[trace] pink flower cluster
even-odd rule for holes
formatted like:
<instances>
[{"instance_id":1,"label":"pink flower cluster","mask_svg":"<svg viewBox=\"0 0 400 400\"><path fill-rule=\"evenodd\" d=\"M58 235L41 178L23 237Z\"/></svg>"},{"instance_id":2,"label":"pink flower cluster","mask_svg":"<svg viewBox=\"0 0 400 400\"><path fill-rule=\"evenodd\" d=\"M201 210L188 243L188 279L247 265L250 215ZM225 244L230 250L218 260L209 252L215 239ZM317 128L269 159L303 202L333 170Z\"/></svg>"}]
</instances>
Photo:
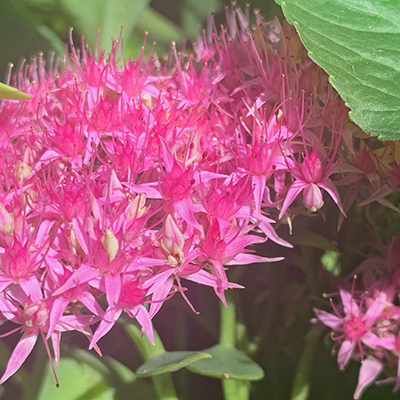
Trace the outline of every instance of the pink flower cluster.
<instances>
[{"instance_id":1,"label":"pink flower cluster","mask_svg":"<svg viewBox=\"0 0 400 400\"><path fill-rule=\"evenodd\" d=\"M110 55L92 53L83 46L78 50L70 43L71 54L59 64L51 57L45 61L40 54L28 65L21 64L12 81L17 87L33 96L30 102L2 101L0 112L0 316L2 322L11 321L19 326L2 336L21 330L22 336L14 350L0 384L17 371L32 350L39 336L46 342L51 339L57 364L62 332L74 330L87 336L90 348L100 351L96 344L114 325L123 312L136 320L145 334L153 341L152 319L168 298L179 292L194 311L186 294L185 279L211 287L224 303L224 290L242 286L228 281L224 266L280 260L257 256L246 247L269 239L283 246L291 246L276 234L272 224L281 219L290 224L295 214L317 212L323 205L323 192L327 193L343 212L338 192L330 176L334 173L345 108L327 86L322 73L305 56L296 36L276 23L265 23L257 13L257 28L250 30L248 16L236 9L227 9L227 25L217 31L211 19L207 32L194 45L194 53L177 53L174 46L167 61L162 63L154 56L125 61L120 40L115 41Z\"/></svg>"},{"instance_id":2,"label":"pink flower cluster","mask_svg":"<svg viewBox=\"0 0 400 400\"><path fill-rule=\"evenodd\" d=\"M339 289L341 302L340 306L335 306L331 296L332 313L318 309L314 309L317 319L332 330L332 338L338 348L338 360L339 368L343 371L352 358L362 362L359 374L359 380L354 395L354 399L359 399L366 388L376 380L386 367L388 371L397 369L397 377L390 377L391 371L388 378L377 382L379 384L391 382L395 383L394 391L398 391L400 387L400 308L398 304L400 288L400 271L398 267L400 256L400 241L394 238L386 250L386 258L372 257L367 259L357 268L356 272L362 275L362 290L355 290L355 285L359 280L354 278L351 290ZM380 278L376 279L377 273Z\"/></svg>"}]
</instances>

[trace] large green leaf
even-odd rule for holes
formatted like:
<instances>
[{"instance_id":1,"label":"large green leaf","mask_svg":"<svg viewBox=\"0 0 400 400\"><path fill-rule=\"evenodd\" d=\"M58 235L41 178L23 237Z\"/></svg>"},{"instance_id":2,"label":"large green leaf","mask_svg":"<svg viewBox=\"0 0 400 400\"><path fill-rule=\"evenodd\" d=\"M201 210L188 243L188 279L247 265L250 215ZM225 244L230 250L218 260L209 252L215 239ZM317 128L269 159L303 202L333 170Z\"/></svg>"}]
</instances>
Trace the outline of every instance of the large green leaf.
<instances>
[{"instance_id":1,"label":"large green leaf","mask_svg":"<svg viewBox=\"0 0 400 400\"><path fill-rule=\"evenodd\" d=\"M309 52L310 57L330 75L330 81L351 109L350 118L367 133L388 140L400 139L400 8L398 0L275 0L281 5L283 12L289 23L295 26L303 43Z\"/></svg>"},{"instance_id":2,"label":"large green leaf","mask_svg":"<svg viewBox=\"0 0 400 400\"><path fill-rule=\"evenodd\" d=\"M244 353L232 347L225 345L219 344L204 351L209 353L213 358L200 360L193 363L188 366L189 370L196 373L217 378L232 378L244 380L259 380L263 378L264 372L260 366L251 359Z\"/></svg>"},{"instance_id":3,"label":"large green leaf","mask_svg":"<svg viewBox=\"0 0 400 400\"><path fill-rule=\"evenodd\" d=\"M62 358L59 366L56 371L60 385L59 389L56 386L53 374L49 365L47 365L38 395L35 399L40 400L56 399L59 400L111 400L129 398L133 391L138 398L154 399L155 395L153 387L144 380L138 380L133 372L117 361L107 356L100 359L87 351L79 350L66 349L66 353L71 357ZM28 387L26 399L32 399L32 397Z\"/></svg>"},{"instance_id":4,"label":"large green leaf","mask_svg":"<svg viewBox=\"0 0 400 400\"><path fill-rule=\"evenodd\" d=\"M56 371L61 386L57 388L49 365L37 400L46 400L50 399L65 400L76 400L80 399L91 400L110 400L114 399L115 388L110 387L101 370L104 366L97 367L91 363L76 358L62 359L59 366Z\"/></svg>"},{"instance_id":5,"label":"large green leaf","mask_svg":"<svg viewBox=\"0 0 400 400\"><path fill-rule=\"evenodd\" d=\"M141 366L140 366L136 372L136 374L145 377L157 375L178 370L198 360L208 358L212 355L205 353L201 352L189 351L172 351L170 352L166 352L160 355L154 357L146 362Z\"/></svg>"},{"instance_id":6,"label":"large green leaf","mask_svg":"<svg viewBox=\"0 0 400 400\"><path fill-rule=\"evenodd\" d=\"M123 37L128 38L132 33L135 26L140 19L143 12L148 5L149 0L58 0L63 8L75 21L75 26L85 37L88 43L93 46L96 41L98 28L101 28L99 44L107 50L111 49L111 38L117 39L120 36L121 26L123 26Z\"/></svg>"}]
</instances>

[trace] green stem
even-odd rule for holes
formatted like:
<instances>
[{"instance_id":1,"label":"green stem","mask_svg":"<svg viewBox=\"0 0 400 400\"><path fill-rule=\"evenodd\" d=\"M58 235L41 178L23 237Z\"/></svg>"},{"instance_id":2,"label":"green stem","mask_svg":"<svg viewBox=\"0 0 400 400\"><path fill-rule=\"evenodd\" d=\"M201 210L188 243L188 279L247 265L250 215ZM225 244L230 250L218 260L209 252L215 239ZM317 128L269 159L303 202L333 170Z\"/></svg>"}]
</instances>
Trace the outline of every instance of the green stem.
<instances>
[{"instance_id":1,"label":"green stem","mask_svg":"<svg viewBox=\"0 0 400 400\"><path fill-rule=\"evenodd\" d=\"M125 324L125 329L134 342L146 362L155 356L164 353L165 349L157 333L154 331L155 346L151 344L147 336L141 336L141 330L133 324ZM153 376L152 378L159 400L179 400L176 394L171 373L166 373L157 376Z\"/></svg>"},{"instance_id":2,"label":"green stem","mask_svg":"<svg viewBox=\"0 0 400 400\"><path fill-rule=\"evenodd\" d=\"M221 303L220 322L220 338L219 343L226 346L235 347L236 343L236 314L235 305L228 295L227 297L227 308ZM248 400L250 393L250 386L248 381L239 380L230 378L227 378L222 380L223 391L225 400Z\"/></svg>"},{"instance_id":3,"label":"green stem","mask_svg":"<svg viewBox=\"0 0 400 400\"><path fill-rule=\"evenodd\" d=\"M307 400L309 396L310 390L310 385L309 381L310 375L312 369L312 365L319 338L319 335L314 335L308 339L298 366L293 385L290 400Z\"/></svg>"},{"instance_id":4,"label":"green stem","mask_svg":"<svg viewBox=\"0 0 400 400\"><path fill-rule=\"evenodd\" d=\"M220 323L220 338L219 343L231 347L235 347L236 341L236 313L235 306L231 299L227 295L227 308L221 302Z\"/></svg>"}]
</instances>

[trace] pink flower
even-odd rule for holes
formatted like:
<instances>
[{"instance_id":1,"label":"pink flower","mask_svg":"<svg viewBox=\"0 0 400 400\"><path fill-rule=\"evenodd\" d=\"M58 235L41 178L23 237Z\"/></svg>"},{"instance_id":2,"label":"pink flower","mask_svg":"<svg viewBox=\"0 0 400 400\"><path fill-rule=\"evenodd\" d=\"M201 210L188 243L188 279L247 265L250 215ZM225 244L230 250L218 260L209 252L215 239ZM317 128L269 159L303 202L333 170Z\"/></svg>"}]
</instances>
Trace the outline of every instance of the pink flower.
<instances>
[{"instance_id":1,"label":"pink flower","mask_svg":"<svg viewBox=\"0 0 400 400\"><path fill-rule=\"evenodd\" d=\"M359 374L358 383L354 395L354 400L360 399L362 394L366 388L372 384L377 378L381 372L383 368L383 364L378 360L373 357L369 357L362 363Z\"/></svg>"},{"instance_id":2,"label":"pink flower","mask_svg":"<svg viewBox=\"0 0 400 400\"><path fill-rule=\"evenodd\" d=\"M356 350L360 353L361 359L364 359L364 345L373 350L379 346L389 350L394 350L394 337L390 334L380 334L384 331L384 327L380 328L379 323L387 306L391 304L391 299L388 299L384 292L379 293L372 301L367 303L363 297L358 301L355 300L350 292L341 289L339 290L343 308L343 317L333 305L335 315L322 310L314 309L317 317L323 324L329 327L333 330L333 340L342 342L338 354L338 363L341 370L346 367L351 357Z\"/></svg>"},{"instance_id":3,"label":"pink flower","mask_svg":"<svg viewBox=\"0 0 400 400\"><path fill-rule=\"evenodd\" d=\"M39 336L43 339L53 372L56 377L50 352L45 335L48 326L49 318L49 310L45 300L41 298L36 298L29 297L20 291L18 287L12 289L12 297L7 298L2 294L0 297L0 305L3 315L9 320L21 326L1 336L4 337L18 331L22 331L22 336L12 353L6 369L0 381L0 384L4 383L7 379L17 371L31 352ZM52 336L53 346L56 356L56 361L58 364L59 356L59 344L61 332L70 330L85 331L89 337L91 331L87 331L89 326L97 321L97 318L89 315L62 316L55 327L55 332ZM56 380L58 386L57 377Z\"/></svg>"},{"instance_id":4,"label":"pink flower","mask_svg":"<svg viewBox=\"0 0 400 400\"><path fill-rule=\"evenodd\" d=\"M333 160L327 161L324 166L317 151L314 147L310 153L306 153L302 163L287 159L288 168L290 172L296 179L290 187L285 197L279 216L281 219L288 208L300 193L303 191L303 203L307 209L314 212L320 209L323 204L321 188L327 191L339 208L344 215L344 213L339 195L335 185L329 177L334 172L335 166Z\"/></svg>"},{"instance_id":5,"label":"pink flower","mask_svg":"<svg viewBox=\"0 0 400 400\"><path fill-rule=\"evenodd\" d=\"M231 265L278 261L282 259L257 256L249 246L271 240L280 245L292 246L277 235L273 226L277 206L283 202L280 218L302 190L304 205L312 211L322 207L322 190L326 190L340 207L340 200L331 176L335 170L337 142L334 146L321 133L325 128L336 133L341 121L327 124L322 89L318 91L319 98L313 109L299 86L301 71L292 59L290 47L283 28L274 23L267 23L257 14L257 40L249 34L249 19L238 9L230 7L227 11L227 29L212 31L196 42L194 55L177 53L174 46L166 64L150 56L146 61L142 52L137 60L124 60L120 41L114 42L109 56L97 49L92 53L83 46L78 53L70 39L70 57L58 72L51 61L39 56L35 64L20 69L15 80L33 99L29 102L3 102L0 107L0 309L6 320L20 324L22 338L13 353L2 382L20 367L32 349L39 335L52 340L57 364L60 357L59 344L62 331L75 330L84 334L97 351L97 342L110 331L124 313L137 320L145 334L153 341L152 319L166 301L178 291L195 312L184 285L185 279L211 287L225 305L225 291L241 285L229 282L227 268ZM373 344L372 331L355 338L349 320L346 324L348 342ZM373 323L371 315L364 324L367 331ZM344 319L337 318L337 330L342 329ZM91 324L99 321L96 331L92 333ZM361 312L354 314L361 327Z\"/></svg>"}]
</instances>

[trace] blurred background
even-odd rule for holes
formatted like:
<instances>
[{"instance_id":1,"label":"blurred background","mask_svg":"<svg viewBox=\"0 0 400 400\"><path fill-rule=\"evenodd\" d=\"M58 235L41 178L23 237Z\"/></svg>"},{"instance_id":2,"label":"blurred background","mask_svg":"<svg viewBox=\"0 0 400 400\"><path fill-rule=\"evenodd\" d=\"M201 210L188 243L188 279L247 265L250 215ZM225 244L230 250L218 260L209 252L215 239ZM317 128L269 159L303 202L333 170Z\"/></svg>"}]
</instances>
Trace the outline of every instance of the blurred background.
<instances>
[{"instance_id":1,"label":"blurred background","mask_svg":"<svg viewBox=\"0 0 400 400\"><path fill-rule=\"evenodd\" d=\"M149 51L152 43L156 42L156 53L161 54L167 52L171 41L179 43L189 40L193 40L205 25L210 12L215 12L217 21L224 22L224 6L230 4L230 1L215 0L74 0L0 0L0 81L4 81L7 63L11 62L16 66L22 58L28 59L40 50L46 56L51 49L60 55L65 54L65 44L68 39L69 26L74 28L73 34L76 42L80 43L81 34L85 36L85 40L93 49L100 28L100 45L109 51L111 44L111 38L118 38L123 24L124 52L127 56L136 57L143 42L144 32L149 31L147 51ZM271 0L252 0L251 8L258 8L268 19L280 14L280 8ZM237 5L244 9L247 0L238 0Z\"/></svg>"}]
</instances>

